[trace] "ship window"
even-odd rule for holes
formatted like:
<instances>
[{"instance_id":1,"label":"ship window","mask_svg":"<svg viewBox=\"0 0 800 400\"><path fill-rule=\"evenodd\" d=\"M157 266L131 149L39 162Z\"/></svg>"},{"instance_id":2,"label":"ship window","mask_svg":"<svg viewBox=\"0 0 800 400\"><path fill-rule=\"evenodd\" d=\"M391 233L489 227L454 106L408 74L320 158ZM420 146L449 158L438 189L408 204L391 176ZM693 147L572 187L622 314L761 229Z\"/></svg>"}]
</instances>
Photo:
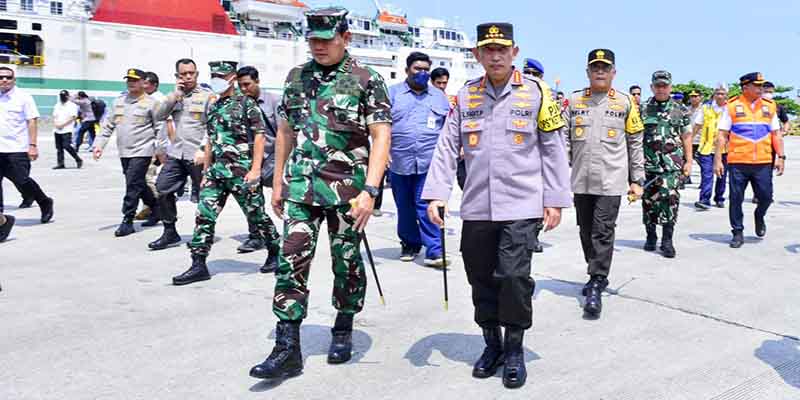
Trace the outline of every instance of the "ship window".
<instances>
[{"instance_id":1,"label":"ship window","mask_svg":"<svg viewBox=\"0 0 800 400\"><path fill-rule=\"evenodd\" d=\"M2 19L0 19L0 29L4 29L15 30L19 27L16 20Z\"/></svg>"},{"instance_id":2,"label":"ship window","mask_svg":"<svg viewBox=\"0 0 800 400\"><path fill-rule=\"evenodd\" d=\"M32 26L32 30L36 31L40 31L42 30L42 26L41 23L33 23Z\"/></svg>"},{"instance_id":3,"label":"ship window","mask_svg":"<svg viewBox=\"0 0 800 400\"><path fill-rule=\"evenodd\" d=\"M395 72L391 72L390 75L390 79L396 79L397 75L397 73Z\"/></svg>"},{"instance_id":4,"label":"ship window","mask_svg":"<svg viewBox=\"0 0 800 400\"><path fill-rule=\"evenodd\" d=\"M63 3L60 1L51 1L50 4L50 11L52 15L62 15L63 13Z\"/></svg>"},{"instance_id":5,"label":"ship window","mask_svg":"<svg viewBox=\"0 0 800 400\"><path fill-rule=\"evenodd\" d=\"M440 38L444 39L445 37L445 33L447 32L443 31L439 31L440 35Z\"/></svg>"},{"instance_id":6,"label":"ship window","mask_svg":"<svg viewBox=\"0 0 800 400\"><path fill-rule=\"evenodd\" d=\"M33 11L33 0L21 0L20 3L20 9L23 11Z\"/></svg>"},{"instance_id":7,"label":"ship window","mask_svg":"<svg viewBox=\"0 0 800 400\"><path fill-rule=\"evenodd\" d=\"M0 0L0 11L7 11L7 1L5 0Z\"/></svg>"},{"instance_id":8,"label":"ship window","mask_svg":"<svg viewBox=\"0 0 800 400\"><path fill-rule=\"evenodd\" d=\"M368 31L370 30L370 22L368 21L364 21L364 29Z\"/></svg>"}]
</instances>

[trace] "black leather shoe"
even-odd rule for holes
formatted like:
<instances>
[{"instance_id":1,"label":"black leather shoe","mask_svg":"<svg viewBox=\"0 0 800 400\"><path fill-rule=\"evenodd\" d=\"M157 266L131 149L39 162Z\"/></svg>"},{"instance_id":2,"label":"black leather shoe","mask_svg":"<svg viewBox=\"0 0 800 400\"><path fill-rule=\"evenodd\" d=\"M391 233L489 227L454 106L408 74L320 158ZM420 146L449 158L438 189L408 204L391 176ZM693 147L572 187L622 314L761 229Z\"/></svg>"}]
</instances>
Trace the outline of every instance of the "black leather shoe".
<instances>
[{"instance_id":1,"label":"black leather shoe","mask_svg":"<svg viewBox=\"0 0 800 400\"><path fill-rule=\"evenodd\" d=\"M152 250L162 250L181 242L181 238L175 229L174 224L170 224L164 223L164 230L161 236L156 240L148 244L148 247Z\"/></svg>"},{"instance_id":2,"label":"black leather shoe","mask_svg":"<svg viewBox=\"0 0 800 400\"><path fill-rule=\"evenodd\" d=\"M656 231L656 225L647 224L649 225L645 225L646 230L646 234L647 234L645 243L643 247L644 251L655 251L658 239Z\"/></svg>"},{"instance_id":3,"label":"black leather shoe","mask_svg":"<svg viewBox=\"0 0 800 400\"><path fill-rule=\"evenodd\" d=\"M114 233L115 237L123 237L135 233L135 230L133 226L133 222L130 218L125 218Z\"/></svg>"},{"instance_id":4,"label":"black leather shoe","mask_svg":"<svg viewBox=\"0 0 800 400\"><path fill-rule=\"evenodd\" d=\"M10 215L5 215L6 221L3 225L0 225L0 242L5 241L8 237L15 223L15 217Z\"/></svg>"},{"instance_id":5,"label":"black leather shoe","mask_svg":"<svg viewBox=\"0 0 800 400\"><path fill-rule=\"evenodd\" d=\"M206 265L206 256L196 254L192 254L192 265L187 271L177 276L173 277L173 285L180 286L211 279L211 278Z\"/></svg>"},{"instance_id":6,"label":"black leather shoe","mask_svg":"<svg viewBox=\"0 0 800 400\"><path fill-rule=\"evenodd\" d=\"M78 159L77 161L76 159L76 167L77 169L81 169L83 165L83 161L82 159Z\"/></svg>"},{"instance_id":7,"label":"black leather shoe","mask_svg":"<svg viewBox=\"0 0 800 400\"><path fill-rule=\"evenodd\" d=\"M733 236L729 244L731 248L741 248L744 243L743 233L740 231L734 231L736 230L732 231Z\"/></svg>"},{"instance_id":8,"label":"black leather shoe","mask_svg":"<svg viewBox=\"0 0 800 400\"><path fill-rule=\"evenodd\" d=\"M66 169L64 168L66 168L63 164L61 165L57 165L51 168L54 170Z\"/></svg>"},{"instance_id":9,"label":"black leather shoe","mask_svg":"<svg viewBox=\"0 0 800 400\"><path fill-rule=\"evenodd\" d=\"M503 371L503 383L505 387L510 389L519 388L525 384L527 376L522 345L524 333L523 329L507 327L505 331L505 340L504 344L505 360Z\"/></svg>"},{"instance_id":10,"label":"black leather shoe","mask_svg":"<svg viewBox=\"0 0 800 400\"><path fill-rule=\"evenodd\" d=\"M608 285L607 279L599 275L594 275L584 287L582 294L586 296L585 301L584 310L587 315L592 318L596 318L599 317L602 311L602 293Z\"/></svg>"},{"instance_id":11,"label":"black leather shoe","mask_svg":"<svg viewBox=\"0 0 800 400\"><path fill-rule=\"evenodd\" d=\"M494 328L483 328L483 335L486 346L481 356L475 364L472 373L473 377L482 379L494 376L499 367L503 365L505 360L503 350L502 335L502 331L499 326Z\"/></svg>"},{"instance_id":12,"label":"black leather shoe","mask_svg":"<svg viewBox=\"0 0 800 400\"><path fill-rule=\"evenodd\" d=\"M341 364L350 360L352 356L352 336L353 314L338 313L335 322L334 326L331 331L332 333L332 340L329 349L327 360L328 364Z\"/></svg>"},{"instance_id":13,"label":"black leather shoe","mask_svg":"<svg viewBox=\"0 0 800 400\"><path fill-rule=\"evenodd\" d=\"M724 202L716 202L715 205L715 207L720 208L725 208Z\"/></svg>"},{"instance_id":14,"label":"black leather shoe","mask_svg":"<svg viewBox=\"0 0 800 400\"><path fill-rule=\"evenodd\" d=\"M33 204L34 200L32 199L23 199L23 200L18 207L20 209L22 209L31 208Z\"/></svg>"},{"instance_id":15,"label":"black leather shoe","mask_svg":"<svg viewBox=\"0 0 800 400\"><path fill-rule=\"evenodd\" d=\"M260 273L274 273L277 269L278 263L279 247L275 246L271 246L268 252L268 256L264 264L260 269Z\"/></svg>"},{"instance_id":16,"label":"black leather shoe","mask_svg":"<svg viewBox=\"0 0 800 400\"><path fill-rule=\"evenodd\" d=\"M763 237L765 236L767 232L767 228L764 220L765 219L756 217L755 220L755 232L758 237Z\"/></svg>"},{"instance_id":17,"label":"black leather shoe","mask_svg":"<svg viewBox=\"0 0 800 400\"><path fill-rule=\"evenodd\" d=\"M54 207L53 209L54 202L52 198L47 198L46 200L39 204L40 208L41 214L40 222L44 224L49 222L52 220L54 212Z\"/></svg>"},{"instance_id":18,"label":"black leather shoe","mask_svg":"<svg viewBox=\"0 0 800 400\"><path fill-rule=\"evenodd\" d=\"M662 255L667 258L674 258L676 255L676 251L673 244L674 225L670 224L664 224L662 232L663 235L660 250L661 248Z\"/></svg>"},{"instance_id":19,"label":"black leather shoe","mask_svg":"<svg viewBox=\"0 0 800 400\"><path fill-rule=\"evenodd\" d=\"M243 243L236 249L240 253L248 253L260 250L265 247L265 241L260 238L251 236Z\"/></svg>"},{"instance_id":20,"label":"black leather shoe","mask_svg":"<svg viewBox=\"0 0 800 400\"><path fill-rule=\"evenodd\" d=\"M711 206L712 205L708 204L698 201L699 202L695 202L694 205L695 209L699 211L705 211L710 210Z\"/></svg>"},{"instance_id":21,"label":"black leather shoe","mask_svg":"<svg viewBox=\"0 0 800 400\"><path fill-rule=\"evenodd\" d=\"M275 346L267 359L263 362L251 368L249 375L254 378L265 379L287 378L299 375L303 369L303 364L299 332L300 322L281 321L277 323Z\"/></svg>"}]
</instances>

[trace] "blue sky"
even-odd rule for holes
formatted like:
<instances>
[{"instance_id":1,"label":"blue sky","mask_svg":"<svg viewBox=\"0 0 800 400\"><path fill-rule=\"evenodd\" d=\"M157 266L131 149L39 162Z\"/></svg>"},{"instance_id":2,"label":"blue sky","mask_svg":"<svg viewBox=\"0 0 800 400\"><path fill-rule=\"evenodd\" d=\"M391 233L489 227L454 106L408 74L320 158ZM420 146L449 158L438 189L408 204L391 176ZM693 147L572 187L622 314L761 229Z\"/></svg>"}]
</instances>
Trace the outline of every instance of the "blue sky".
<instances>
[{"instance_id":1,"label":"blue sky","mask_svg":"<svg viewBox=\"0 0 800 400\"><path fill-rule=\"evenodd\" d=\"M484 22L512 22L515 27L515 37L521 49L517 64L525 57L537 58L544 64L545 78L551 85L556 76L560 77L562 90L575 90L586 86L585 64L588 51L594 48L609 48L616 53L618 71L614 86L625 91L633 82L642 85L648 94L650 73L658 69L668 69L676 82L696 81L709 85L719 81L732 82L745 73L759 71L778 84L800 88L800 0L747 1L673 0L663 2L622 0L591 1L557 0L544 2L516 0L497 1L411 0L394 0L387 2L404 9L412 23L425 16L456 22L471 36L475 36L475 25ZM374 15L375 8L372 0L345 0L336 3L364 15ZM329 5L328 1L311 1L311 5Z\"/></svg>"}]
</instances>

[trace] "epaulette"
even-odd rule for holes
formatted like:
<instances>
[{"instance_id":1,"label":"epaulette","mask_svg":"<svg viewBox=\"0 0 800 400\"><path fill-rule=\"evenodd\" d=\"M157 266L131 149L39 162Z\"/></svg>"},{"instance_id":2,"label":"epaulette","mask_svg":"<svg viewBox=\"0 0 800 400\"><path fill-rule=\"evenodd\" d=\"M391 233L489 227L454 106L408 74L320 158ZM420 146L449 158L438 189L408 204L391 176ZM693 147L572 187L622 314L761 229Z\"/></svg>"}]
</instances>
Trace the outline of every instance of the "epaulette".
<instances>
[{"instance_id":1,"label":"epaulette","mask_svg":"<svg viewBox=\"0 0 800 400\"><path fill-rule=\"evenodd\" d=\"M772 104L774 103L774 100L763 98L762 97L762 102L766 102Z\"/></svg>"}]
</instances>

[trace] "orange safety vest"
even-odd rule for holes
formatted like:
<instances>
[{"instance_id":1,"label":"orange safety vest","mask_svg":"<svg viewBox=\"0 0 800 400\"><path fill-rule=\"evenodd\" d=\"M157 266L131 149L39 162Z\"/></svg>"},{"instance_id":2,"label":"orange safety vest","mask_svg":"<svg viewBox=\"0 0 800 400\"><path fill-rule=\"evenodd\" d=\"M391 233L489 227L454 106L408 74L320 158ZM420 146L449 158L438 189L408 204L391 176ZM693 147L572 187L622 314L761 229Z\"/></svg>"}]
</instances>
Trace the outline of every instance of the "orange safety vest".
<instances>
[{"instance_id":1,"label":"orange safety vest","mask_svg":"<svg viewBox=\"0 0 800 400\"><path fill-rule=\"evenodd\" d=\"M764 99L759 99L755 104L755 109L751 108L751 104L741 95L730 100L727 105L727 110L731 118L732 124L729 137L728 154L728 164L767 164L772 163L772 148L771 123L777 111L775 103Z\"/></svg>"}]
</instances>

